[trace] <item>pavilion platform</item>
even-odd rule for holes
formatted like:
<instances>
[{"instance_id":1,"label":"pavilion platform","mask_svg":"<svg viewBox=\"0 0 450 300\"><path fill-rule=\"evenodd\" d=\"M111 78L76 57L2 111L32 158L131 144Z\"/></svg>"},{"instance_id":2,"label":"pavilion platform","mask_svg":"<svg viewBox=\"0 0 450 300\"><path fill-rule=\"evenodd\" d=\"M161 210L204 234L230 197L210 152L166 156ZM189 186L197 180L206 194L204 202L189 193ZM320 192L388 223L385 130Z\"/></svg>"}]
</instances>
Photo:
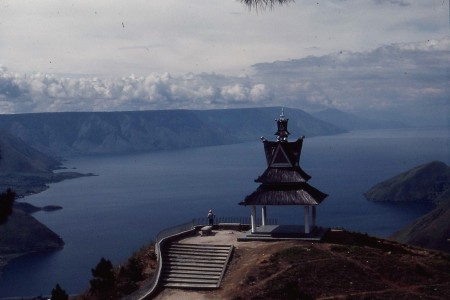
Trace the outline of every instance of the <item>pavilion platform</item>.
<instances>
[{"instance_id":1,"label":"pavilion platform","mask_svg":"<svg viewBox=\"0 0 450 300\"><path fill-rule=\"evenodd\" d=\"M238 242L251 241L265 241L288 240L320 241L324 236L328 232L329 228L320 227L316 226L311 229L310 233L305 233L305 228L301 225L264 225L256 228L256 232L247 231L244 235L238 237Z\"/></svg>"}]
</instances>

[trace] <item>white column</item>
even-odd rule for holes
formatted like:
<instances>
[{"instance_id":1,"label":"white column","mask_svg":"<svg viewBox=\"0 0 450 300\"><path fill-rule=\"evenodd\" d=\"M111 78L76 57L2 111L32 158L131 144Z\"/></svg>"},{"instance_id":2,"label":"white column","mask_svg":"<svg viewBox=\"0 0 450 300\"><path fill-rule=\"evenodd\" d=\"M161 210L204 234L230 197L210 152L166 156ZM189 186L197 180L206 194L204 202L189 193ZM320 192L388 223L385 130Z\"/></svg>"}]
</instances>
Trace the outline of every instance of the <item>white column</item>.
<instances>
[{"instance_id":1,"label":"white column","mask_svg":"<svg viewBox=\"0 0 450 300\"><path fill-rule=\"evenodd\" d=\"M252 206L251 209L251 233L255 233L256 231L256 206Z\"/></svg>"},{"instance_id":2,"label":"white column","mask_svg":"<svg viewBox=\"0 0 450 300\"><path fill-rule=\"evenodd\" d=\"M312 206L312 224L313 228L316 227L316 206L314 206L316 205Z\"/></svg>"},{"instance_id":3,"label":"white column","mask_svg":"<svg viewBox=\"0 0 450 300\"><path fill-rule=\"evenodd\" d=\"M305 234L309 234L310 233L309 220L309 206L305 206L305 225L304 223L305 230Z\"/></svg>"},{"instance_id":4,"label":"white column","mask_svg":"<svg viewBox=\"0 0 450 300\"><path fill-rule=\"evenodd\" d=\"M266 215L267 217L266 210L266 206L263 206L262 209L262 226L265 226L266 224Z\"/></svg>"}]
</instances>

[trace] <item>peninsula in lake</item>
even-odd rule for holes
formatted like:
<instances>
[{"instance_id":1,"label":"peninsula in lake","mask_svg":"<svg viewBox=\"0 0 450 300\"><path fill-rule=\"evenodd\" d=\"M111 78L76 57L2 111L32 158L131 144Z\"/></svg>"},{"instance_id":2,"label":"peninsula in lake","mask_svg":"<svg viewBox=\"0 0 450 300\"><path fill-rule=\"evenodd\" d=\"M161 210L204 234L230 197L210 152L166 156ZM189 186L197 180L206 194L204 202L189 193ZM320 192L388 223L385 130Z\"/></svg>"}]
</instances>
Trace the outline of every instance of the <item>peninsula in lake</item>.
<instances>
[{"instance_id":1,"label":"peninsula in lake","mask_svg":"<svg viewBox=\"0 0 450 300\"><path fill-rule=\"evenodd\" d=\"M30 194L37 193L46 189L48 183L61 181L67 179L83 176L86 175L74 172L53 172L61 166L61 161L51 157L34 149L18 138L11 135L3 130L0 130L0 193L9 188L14 191L19 198ZM29 214L41 210L51 211L61 209L61 206L51 205L43 207L38 207L24 202L20 202L16 200L14 204L12 212L8 217L4 223L0 224L0 270L9 260L22 255L35 252L49 251L61 249L64 245L63 240L55 233L34 218Z\"/></svg>"},{"instance_id":2,"label":"peninsula in lake","mask_svg":"<svg viewBox=\"0 0 450 300\"><path fill-rule=\"evenodd\" d=\"M417 202L434 204L435 208L422 217L393 234L391 237L398 241L424 247L436 249L450 252L450 167L444 163L439 161L432 162L419 166L393 177L376 185L364 194L367 199L372 201L391 202Z\"/></svg>"}]
</instances>

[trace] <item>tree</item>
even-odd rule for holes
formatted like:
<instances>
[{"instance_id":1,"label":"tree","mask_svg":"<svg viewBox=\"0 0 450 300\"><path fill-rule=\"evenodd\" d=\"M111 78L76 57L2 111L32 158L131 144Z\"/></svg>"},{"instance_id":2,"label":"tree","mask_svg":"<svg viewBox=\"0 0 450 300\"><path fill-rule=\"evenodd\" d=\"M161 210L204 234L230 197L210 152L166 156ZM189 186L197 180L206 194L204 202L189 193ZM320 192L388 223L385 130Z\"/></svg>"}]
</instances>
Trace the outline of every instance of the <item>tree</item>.
<instances>
[{"instance_id":1,"label":"tree","mask_svg":"<svg viewBox=\"0 0 450 300\"><path fill-rule=\"evenodd\" d=\"M115 276L113 270L113 266L111 262L102 257L100 261L94 269L90 269L94 278L90 282L91 287L90 292L97 296L99 296L103 299L113 299L115 292Z\"/></svg>"},{"instance_id":2,"label":"tree","mask_svg":"<svg viewBox=\"0 0 450 300\"><path fill-rule=\"evenodd\" d=\"M0 225L6 222L8 217L12 212L12 210L13 204L16 198L16 193L12 190L9 187L6 191L0 194Z\"/></svg>"},{"instance_id":3,"label":"tree","mask_svg":"<svg viewBox=\"0 0 450 300\"><path fill-rule=\"evenodd\" d=\"M128 266L127 271L129 277L132 281L137 282L143 279L143 275L142 274L143 270L143 266L140 264L138 259L134 257L131 257L128 261Z\"/></svg>"},{"instance_id":4,"label":"tree","mask_svg":"<svg viewBox=\"0 0 450 300\"><path fill-rule=\"evenodd\" d=\"M56 284L56 286L53 290L52 288L51 299L52 300L68 300L69 298L69 297L65 290L62 289L59 284Z\"/></svg>"}]
</instances>

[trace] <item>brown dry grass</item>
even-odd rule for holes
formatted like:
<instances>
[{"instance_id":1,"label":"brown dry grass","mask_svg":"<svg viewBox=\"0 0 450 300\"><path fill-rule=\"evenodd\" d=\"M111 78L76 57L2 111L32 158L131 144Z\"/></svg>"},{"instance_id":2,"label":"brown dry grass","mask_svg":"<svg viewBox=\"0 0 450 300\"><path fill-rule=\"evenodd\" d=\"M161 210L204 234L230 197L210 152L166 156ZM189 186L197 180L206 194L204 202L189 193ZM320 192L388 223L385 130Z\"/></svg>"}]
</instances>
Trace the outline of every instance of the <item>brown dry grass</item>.
<instances>
[{"instance_id":1,"label":"brown dry grass","mask_svg":"<svg viewBox=\"0 0 450 300\"><path fill-rule=\"evenodd\" d=\"M238 243L220 289L211 291L188 291L167 289L158 294L157 299L328 299L447 299L450 294L450 255L408 246L355 233L341 232L332 232L326 236L324 242L316 243L296 241L274 242L254 242Z\"/></svg>"}]
</instances>

